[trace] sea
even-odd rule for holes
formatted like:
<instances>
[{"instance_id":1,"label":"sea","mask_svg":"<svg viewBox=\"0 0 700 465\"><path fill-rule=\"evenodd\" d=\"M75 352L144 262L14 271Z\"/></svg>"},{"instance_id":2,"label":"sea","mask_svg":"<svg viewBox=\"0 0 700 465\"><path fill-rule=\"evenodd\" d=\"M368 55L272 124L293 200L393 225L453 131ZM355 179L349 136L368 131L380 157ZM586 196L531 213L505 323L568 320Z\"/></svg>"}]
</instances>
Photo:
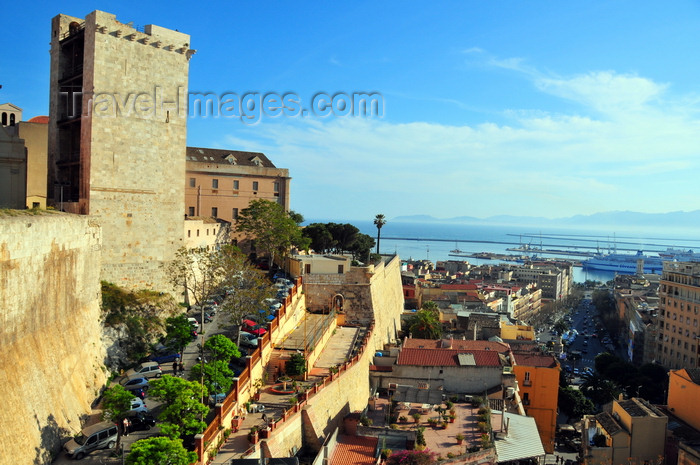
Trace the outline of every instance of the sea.
<instances>
[{"instance_id":1,"label":"sea","mask_svg":"<svg viewBox=\"0 0 700 465\"><path fill-rule=\"evenodd\" d=\"M524 253L506 249L525 245L545 249L577 250L594 251L600 253L635 253L639 250L650 256L671 248L700 251L700 231L691 228L667 230L659 227L610 228L605 226L563 227L548 226L543 228L535 228L531 226L472 224L444 222L413 222L388 220L381 230L380 253L396 253L403 259L425 259L435 262L441 260L465 260L476 265L498 263L498 261L450 256L451 251L457 249L466 254L485 252L519 255ZM587 280L606 282L614 278L615 273L595 270L585 270L581 267L574 267L574 282L583 282ZM376 240L378 230L372 221L347 221ZM562 255L560 257L582 261L587 258ZM538 258L555 258L557 255L545 254ZM318 222L334 221L340 223L347 222L335 220L322 220Z\"/></svg>"}]
</instances>

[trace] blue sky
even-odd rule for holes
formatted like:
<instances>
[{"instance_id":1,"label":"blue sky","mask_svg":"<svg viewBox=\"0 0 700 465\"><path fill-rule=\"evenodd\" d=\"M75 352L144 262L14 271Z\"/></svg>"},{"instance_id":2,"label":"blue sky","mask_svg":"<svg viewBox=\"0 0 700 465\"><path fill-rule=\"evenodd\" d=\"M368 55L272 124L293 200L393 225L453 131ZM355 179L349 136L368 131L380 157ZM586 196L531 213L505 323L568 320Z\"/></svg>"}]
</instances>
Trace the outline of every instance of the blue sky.
<instances>
[{"instance_id":1,"label":"blue sky","mask_svg":"<svg viewBox=\"0 0 700 465\"><path fill-rule=\"evenodd\" d=\"M699 69L700 3L692 1L662 2L630 1L591 2L521 1L481 2L225 2L189 3L65 1L60 6L14 2L4 7L0 23L6 41L0 56L0 102L13 102L24 109L25 119L48 112L50 19L59 13L83 17L95 8L116 14L118 20L139 25L154 24L191 34L191 47L198 50L190 62L190 92L296 93L305 107L316 93L378 92L383 98L383 117L263 116L253 125L234 118L193 117L188 124L188 145L265 152L277 166L289 168L292 179L291 207L309 218L368 219L381 212L390 217L423 213L438 217L468 216L485 217L501 214L542 216L552 218L614 210L657 212L700 209L700 90Z\"/></svg>"}]
</instances>

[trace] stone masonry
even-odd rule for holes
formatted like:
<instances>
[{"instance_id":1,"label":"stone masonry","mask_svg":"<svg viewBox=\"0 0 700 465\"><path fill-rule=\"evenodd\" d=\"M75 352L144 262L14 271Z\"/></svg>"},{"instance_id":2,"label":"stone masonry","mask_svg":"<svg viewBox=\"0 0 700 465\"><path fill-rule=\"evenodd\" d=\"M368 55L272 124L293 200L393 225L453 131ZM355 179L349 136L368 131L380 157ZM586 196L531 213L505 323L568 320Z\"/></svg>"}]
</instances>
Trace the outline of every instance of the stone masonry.
<instances>
[{"instance_id":1,"label":"stone masonry","mask_svg":"<svg viewBox=\"0 0 700 465\"><path fill-rule=\"evenodd\" d=\"M188 35L149 24L141 30L119 21L111 14L95 10L83 19L58 14L52 22L49 148L49 189L50 205L59 206L59 192L56 185L62 185L64 190L62 206L66 211L93 216L103 230L102 278L123 287L171 290L161 266L171 260L182 243L184 199L188 69L192 52Z\"/></svg>"}]
</instances>

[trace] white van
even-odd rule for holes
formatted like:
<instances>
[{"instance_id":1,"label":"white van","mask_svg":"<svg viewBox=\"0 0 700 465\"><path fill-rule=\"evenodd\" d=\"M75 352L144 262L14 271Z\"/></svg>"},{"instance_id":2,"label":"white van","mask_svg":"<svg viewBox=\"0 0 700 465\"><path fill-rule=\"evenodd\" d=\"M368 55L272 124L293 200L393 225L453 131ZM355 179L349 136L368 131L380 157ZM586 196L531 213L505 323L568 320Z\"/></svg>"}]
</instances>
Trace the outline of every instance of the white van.
<instances>
[{"instance_id":1,"label":"white van","mask_svg":"<svg viewBox=\"0 0 700 465\"><path fill-rule=\"evenodd\" d=\"M118 435L118 429L116 424L106 421L84 428L79 435L70 440L64 445L64 449L68 457L77 459L81 459L87 454L94 450L107 448L111 449L115 447Z\"/></svg>"}]
</instances>

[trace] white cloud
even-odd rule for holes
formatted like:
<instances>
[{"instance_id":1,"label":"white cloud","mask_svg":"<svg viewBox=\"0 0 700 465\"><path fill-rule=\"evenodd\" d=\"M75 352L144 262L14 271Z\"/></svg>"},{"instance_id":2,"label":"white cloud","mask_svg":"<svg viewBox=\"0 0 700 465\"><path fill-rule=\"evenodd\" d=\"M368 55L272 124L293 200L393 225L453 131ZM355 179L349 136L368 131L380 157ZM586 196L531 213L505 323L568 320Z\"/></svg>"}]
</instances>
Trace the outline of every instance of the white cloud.
<instances>
[{"instance_id":1,"label":"white cloud","mask_svg":"<svg viewBox=\"0 0 700 465\"><path fill-rule=\"evenodd\" d=\"M553 95L574 101L606 113L619 112L640 111L651 104L659 103L669 85L659 84L645 78L632 74L617 74L611 71L598 71L576 76L566 79L547 78L543 77L535 80L536 88Z\"/></svg>"},{"instance_id":2,"label":"white cloud","mask_svg":"<svg viewBox=\"0 0 700 465\"><path fill-rule=\"evenodd\" d=\"M464 215L485 216L502 213L528 214L555 217L606 210L662 211L670 209L697 210L697 195L688 195L700 170L700 123L695 106L666 106L660 103L669 87L646 78L603 71L567 78L534 78L538 88L557 97L573 100L600 111L591 115L573 114L551 114L543 110L503 109L511 124L488 122L474 125L447 125L429 122L393 123L389 121L352 118L327 120L305 119L278 121L240 131L226 143L268 153L278 166L291 167L294 208L311 217L327 217L340 207L347 217L366 217L378 209L395 215L421 213L442 217Z\"/></svg>"}]
</instances>

